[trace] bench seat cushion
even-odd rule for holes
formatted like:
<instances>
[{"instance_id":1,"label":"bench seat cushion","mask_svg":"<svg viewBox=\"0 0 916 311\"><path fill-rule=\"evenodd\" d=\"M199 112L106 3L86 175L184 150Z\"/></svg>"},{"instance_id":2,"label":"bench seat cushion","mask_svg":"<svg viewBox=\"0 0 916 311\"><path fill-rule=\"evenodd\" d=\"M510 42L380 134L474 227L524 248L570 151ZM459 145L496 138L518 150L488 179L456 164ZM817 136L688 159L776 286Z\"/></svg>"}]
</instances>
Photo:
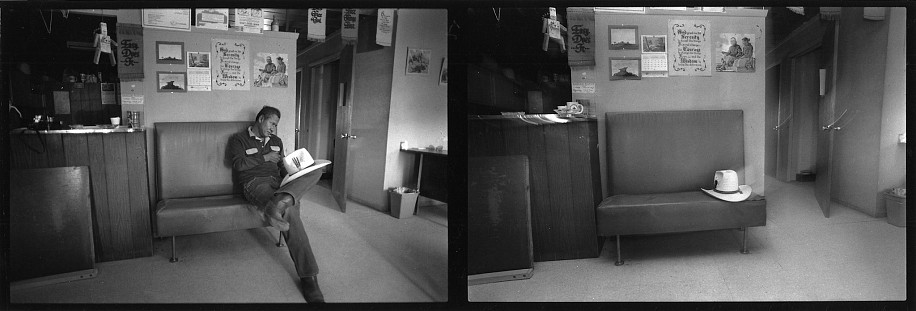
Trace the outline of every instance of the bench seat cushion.
<instances>
[{"instance_id":1,"label":"bench seat cushion","mask_svg":"<svg viewBox=\"0 0 916 311\"><path fill-rule=\"evenodd\" d=\"M158 236L162 237L217 232L265 227L269 225L263 215L240 195L225 195L196 198L167 199L160 201L157 207L157 222Z\"/></svg>"},{"instance_id":2,"label":"bench seat cushion","mask_svg":"<svg viewBox=\"0 0 916 311\"><path fill-rule=\"evenodd\" d=\"M721 201L698 190L694 191L654 194L628 195L624 194L612 196L602 201L597 208L596 214L599 236L604 236L682 232L761 226L766 225L766 202L764 198L755 194L746 201L736 203Z\"/></svg>"}]
</instances>

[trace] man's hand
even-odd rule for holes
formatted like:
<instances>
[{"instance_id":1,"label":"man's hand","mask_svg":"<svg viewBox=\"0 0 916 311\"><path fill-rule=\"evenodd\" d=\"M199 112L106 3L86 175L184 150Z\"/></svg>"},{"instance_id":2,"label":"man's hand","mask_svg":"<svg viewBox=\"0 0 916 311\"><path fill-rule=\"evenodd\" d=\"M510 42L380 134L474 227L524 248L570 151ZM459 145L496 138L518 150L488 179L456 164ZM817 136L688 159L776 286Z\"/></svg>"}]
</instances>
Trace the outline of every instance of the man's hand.
<instances>
[{"instance_id":1,"label":"man's hand","mask_svg":"<svg viewBox=\"0 0 916 311\"><path fill-rule=\"evenodd\" d=\"M264 155L263 156L264 160L267 161L277 163L281 160L281 156L278 152L274 151L271 152Z\"/></svg>"}]
</instances>

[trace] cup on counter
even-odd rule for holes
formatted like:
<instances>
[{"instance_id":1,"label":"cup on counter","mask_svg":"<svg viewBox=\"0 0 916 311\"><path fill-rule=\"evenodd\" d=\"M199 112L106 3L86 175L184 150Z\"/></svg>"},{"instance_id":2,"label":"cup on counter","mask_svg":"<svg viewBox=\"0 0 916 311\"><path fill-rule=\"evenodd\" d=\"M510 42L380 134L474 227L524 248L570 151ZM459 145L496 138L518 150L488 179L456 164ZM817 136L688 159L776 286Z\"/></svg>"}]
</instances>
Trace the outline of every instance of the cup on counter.
<instances>
[{"instance_id":1,"label":"cup on counter","mask_svg":"<svg viewBox=\"0 0 916 311\"><path fill-rule=\"evenodd\" d=\"M119 126L121 121L121 118L119 117L111 117L110 120L111 120L111 124L115 126Z\"/></svg>"}]
</instances>

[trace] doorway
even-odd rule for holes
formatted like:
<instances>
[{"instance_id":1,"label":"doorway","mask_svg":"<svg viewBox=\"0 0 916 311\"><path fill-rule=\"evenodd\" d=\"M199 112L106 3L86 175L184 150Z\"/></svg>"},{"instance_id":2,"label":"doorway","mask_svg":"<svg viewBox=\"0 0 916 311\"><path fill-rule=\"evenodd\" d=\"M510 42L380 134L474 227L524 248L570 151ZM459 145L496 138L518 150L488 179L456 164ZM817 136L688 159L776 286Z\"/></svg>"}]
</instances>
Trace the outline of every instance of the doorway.
<instances>
[{"instance_id":1,"label":"doorway","mask_svg":"<svg viewBox=\"0 0 916 311\"><path fill-rule=\"evenodd\" d=\"M305 130L299 133L299 139L304 147L308 150L315 159L334 159L336 119L339 92L338 88L339 82L340 59L335 59L330 61L313 65L308 68L309 78L305 108L300 111L300 124L299 128ZM325 169L322 179L330 179L333 175L333 164Z\"/></svg>"}]
</instances>

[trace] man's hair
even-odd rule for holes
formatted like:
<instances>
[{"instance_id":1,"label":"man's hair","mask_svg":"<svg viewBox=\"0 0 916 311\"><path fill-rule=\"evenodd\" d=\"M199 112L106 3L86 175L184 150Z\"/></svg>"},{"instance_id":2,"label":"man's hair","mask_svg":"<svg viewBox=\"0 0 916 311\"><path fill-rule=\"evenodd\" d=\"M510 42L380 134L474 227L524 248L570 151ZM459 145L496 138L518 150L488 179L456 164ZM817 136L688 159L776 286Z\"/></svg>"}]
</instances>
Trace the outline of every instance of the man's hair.
<instances>
[{"instance_id":1,"label":"man's hair","mask_svg":"<svg viewBox=\"0 0 916 311\"><path fill-rule=\"evenodd\" d=\"M265 118L269 118L269 116L274 115L278 118L282 117L280 111L276 108L269 106L265 105L258 113L255 119L256 123L263 115Z\"/></svg>"}]
</instances>

